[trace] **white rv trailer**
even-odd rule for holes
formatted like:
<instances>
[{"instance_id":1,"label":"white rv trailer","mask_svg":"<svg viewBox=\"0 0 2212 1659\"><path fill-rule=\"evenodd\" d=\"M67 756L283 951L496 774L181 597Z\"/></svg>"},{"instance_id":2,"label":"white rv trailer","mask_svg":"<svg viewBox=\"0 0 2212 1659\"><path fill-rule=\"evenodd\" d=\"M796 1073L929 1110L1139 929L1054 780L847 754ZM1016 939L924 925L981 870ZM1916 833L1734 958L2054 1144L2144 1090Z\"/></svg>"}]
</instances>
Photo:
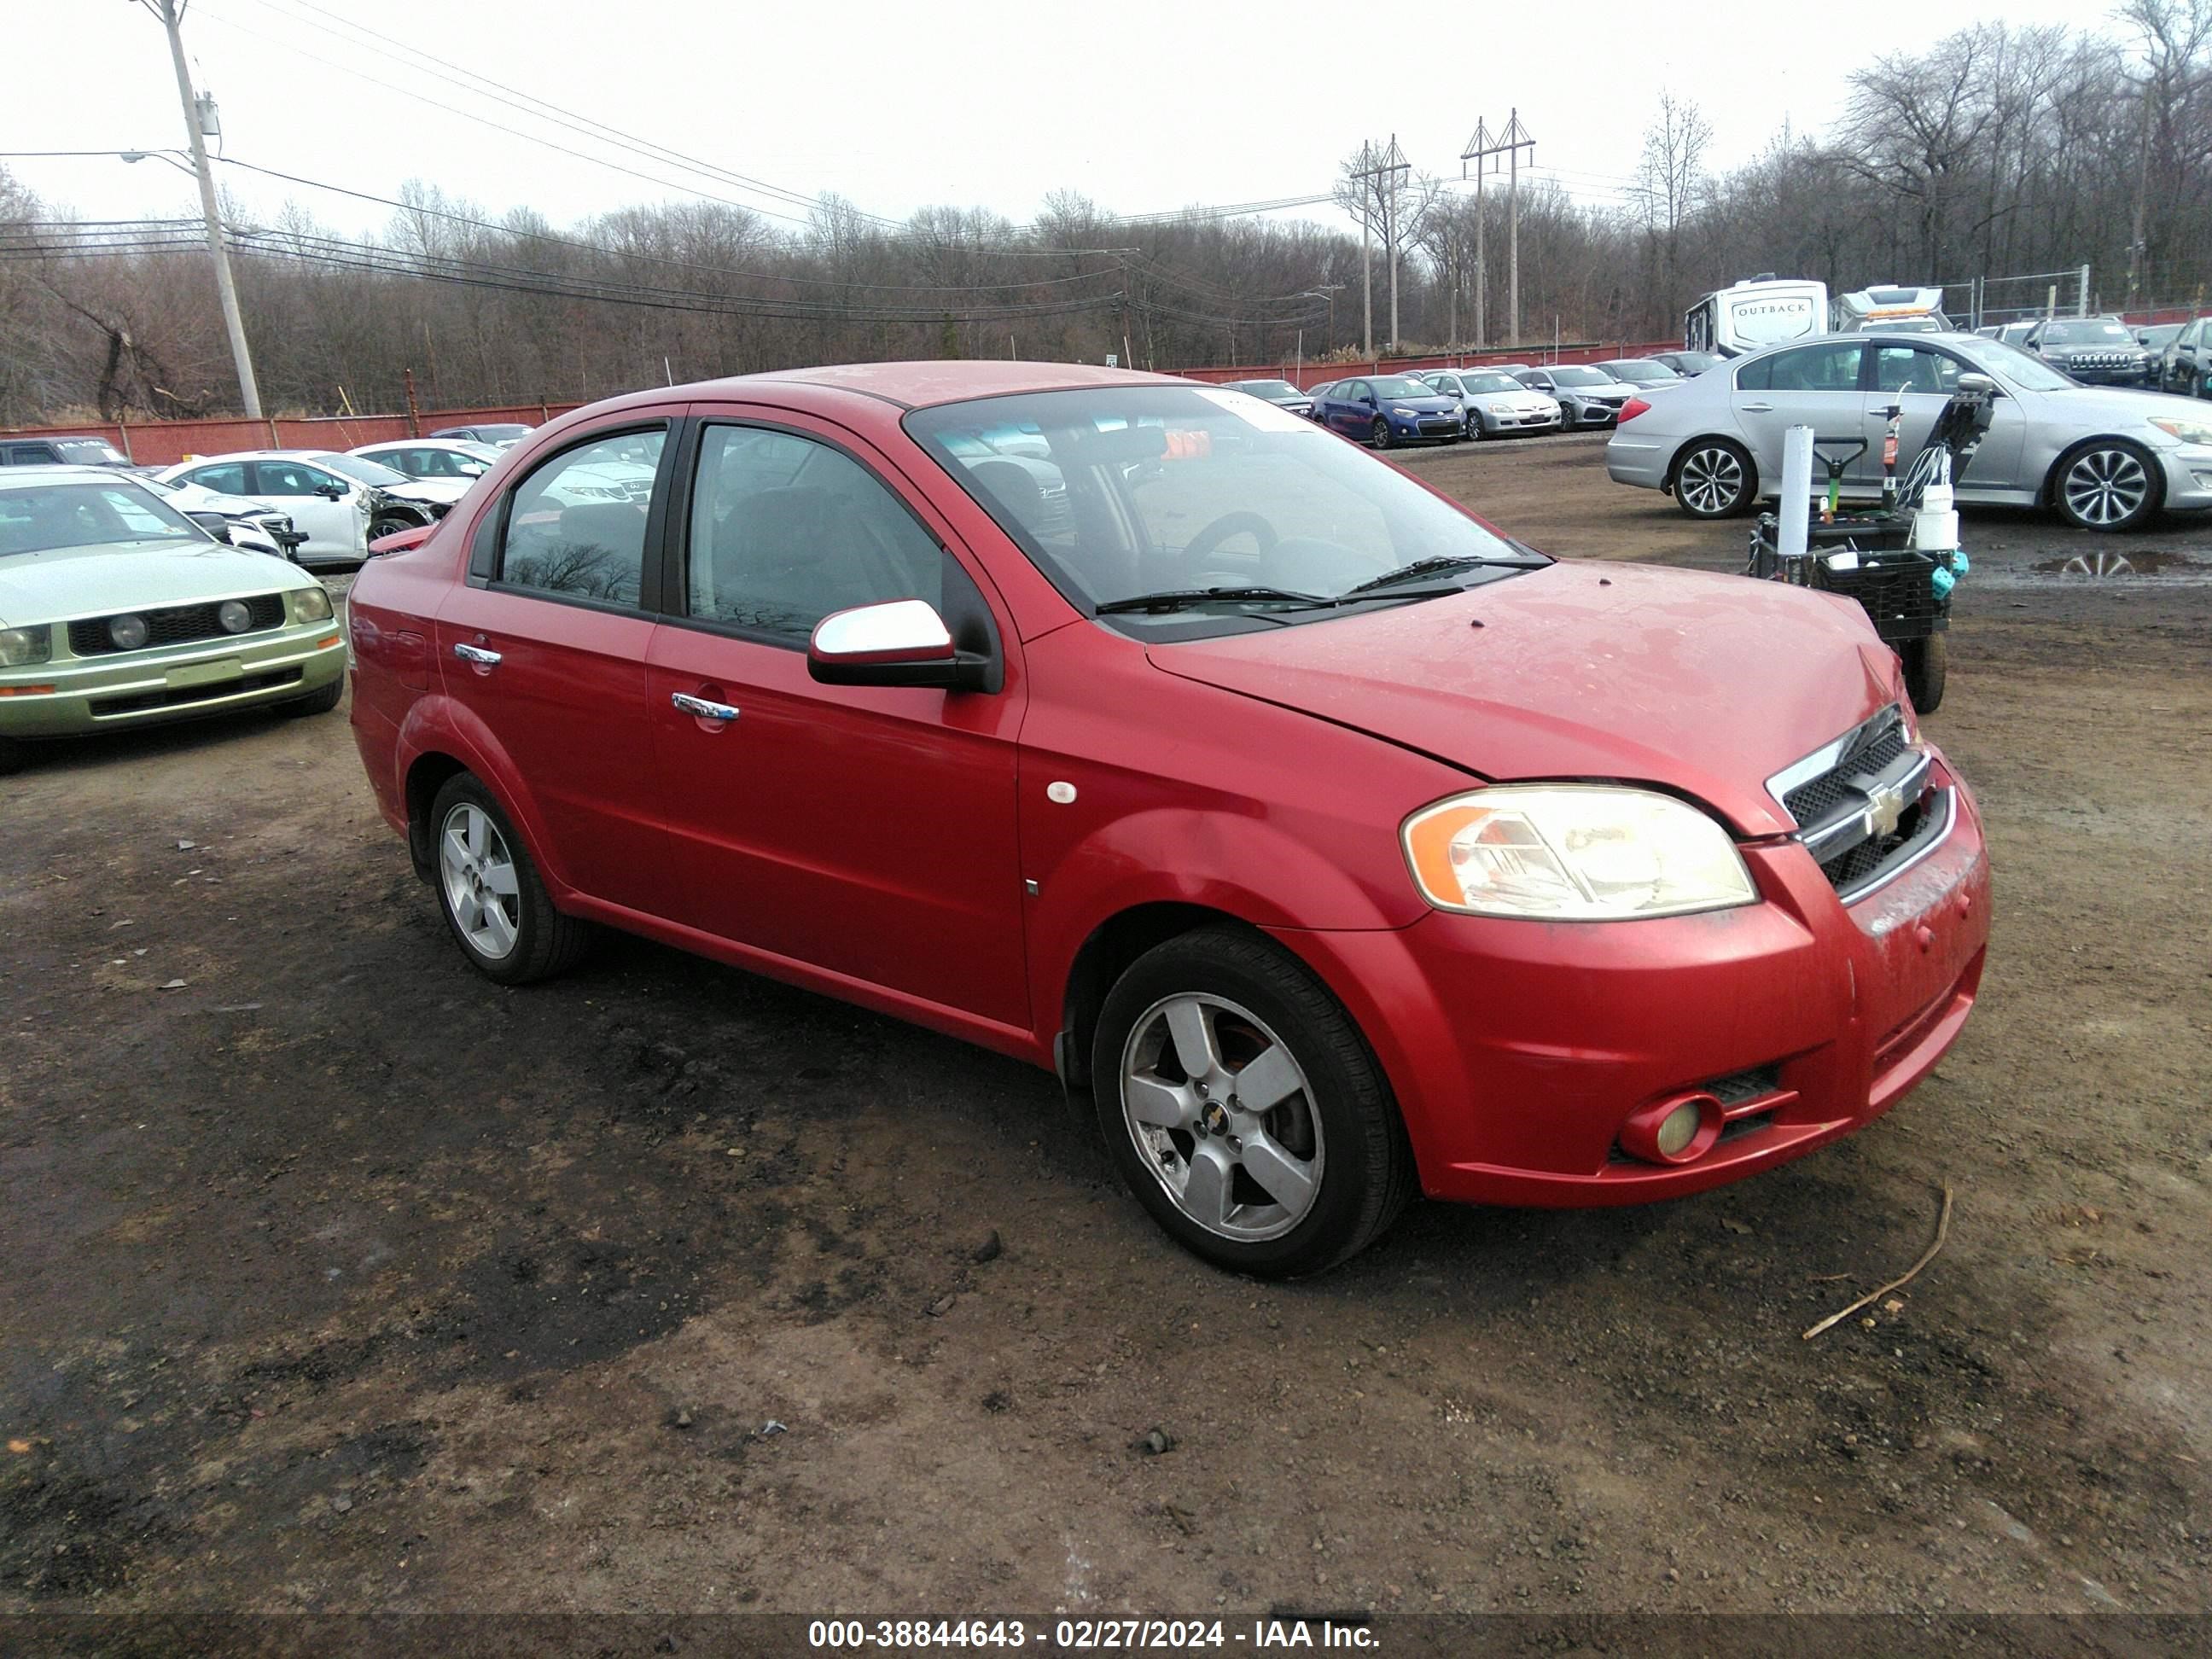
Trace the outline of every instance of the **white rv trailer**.
<instances>
[{"instance_id":1,"label":"white rv trailer","mask_svg":"<svg viewBox=\"0 0 2212 1659\"><path fill-rule=\"evenodd\" d=\"M1806 279L1778 279L1770 272L1704 295L1685 314L1683 335L1685 349L1733 356L1824 331L1828 319L1828 294L1825 283Z\"/></svg>"},{"instance_id":2,"label":"white rv trailer","mask_svg":"<svg viewBox=\"0 0 2212 1659\"><path fill-rule=\"evenodd\" d=\"M1942 309L1943 291L1941 288L1875 285L1859 291L1837 295L1829 318L1832 331L1842 333L1875 329L1899 331L1948 331L1953 326Z\"/></svg>"}]
</instances>

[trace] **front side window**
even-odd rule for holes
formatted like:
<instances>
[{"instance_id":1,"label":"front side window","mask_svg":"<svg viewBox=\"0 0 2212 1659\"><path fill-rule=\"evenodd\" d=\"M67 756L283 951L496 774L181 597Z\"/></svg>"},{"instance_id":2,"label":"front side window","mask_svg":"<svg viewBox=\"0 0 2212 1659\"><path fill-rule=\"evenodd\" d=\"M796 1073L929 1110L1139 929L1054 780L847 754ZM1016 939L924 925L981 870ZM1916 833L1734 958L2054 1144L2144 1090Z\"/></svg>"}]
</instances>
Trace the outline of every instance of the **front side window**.
<instances>
[{"instance_id":1,"label":"front side window","mask_svg":"<svg viewBox=\"0 0 2212 1659\"><path fill-rule=\"evenodd\" d=\"M610 435L570 447L541 464L516 485L510 498L498 567L501 583L529 591L614 605L635 606L641 602L647 521L653 492L649 487L635 500L609 500L597 484L599 475L610 461L627 453L648 454L656 465L666 436L664 428Z\"/></svg>"},{"instance_id":2,"label":"front side window","mask_svg":"<svg viewBox=\"0 0 2212 1659\"><path fill-rule=\"evenodd\" d=\"M803 644L822 618L836 611L898 599L918 598L944 610L945 551L879 479L846 453L817 440L782 430L717 424L703 432L690 517L688 608L690 616ZM997 468L1023 477L1043 464L1007 453L975 433L966 464L988 471Z\"/></svg>"},{"instance_id":3,"label":"front side window","mask_svg":"<svg viewBox=\"0 0 2212 1659\"><path fill-rule=\"evenodd\" d=\"M925 408L904 416L905 429L989 514L1073 605L1145 637L1176 637L1315 621L1371 601L1347 594L1370 582L1392 582L1417 561L1446 560L1406 579L1407 594L1423 598L1504 574L1545 562L1403 475L1296 415L1210 388L1165 386L1029 393ZM1037 433L1049 457L1018 466L972 459L965 438L1010 420ZM1371 603L1400 602L1385 586Z\"/></svg>"},{"instance_id":4,"label":"front side window","mask_svg":"<svg viewBox=\"0 0 2212 1659\"><path fill-rule=\"evenodd\" d=\"M255 463L258 485L253 493L267 495L307 496L331 488L348 494L350 487L325 471L297 462L264 460Z\"/></svg>"},{"instance_id":5,"label":"front side window","mask_svg":"<svg viewBox=\"0 0 2212 1659\"><path fill-rule=\"evenodd\" d=\"M1955 389L1962 367L1957 361L1942 353L1905 346L1884 344L1875 348L1876 389L1884 392L1948 394Z\"/></svg>"}]
</instances>

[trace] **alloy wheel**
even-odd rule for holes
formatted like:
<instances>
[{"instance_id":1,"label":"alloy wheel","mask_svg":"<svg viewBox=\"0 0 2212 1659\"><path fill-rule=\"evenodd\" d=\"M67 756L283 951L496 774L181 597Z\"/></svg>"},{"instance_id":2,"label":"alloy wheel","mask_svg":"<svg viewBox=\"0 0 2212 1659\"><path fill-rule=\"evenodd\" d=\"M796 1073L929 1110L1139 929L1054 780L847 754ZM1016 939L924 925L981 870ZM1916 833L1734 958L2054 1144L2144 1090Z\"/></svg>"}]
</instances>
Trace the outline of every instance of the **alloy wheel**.
<instances>
[{"instance_id":1,"label":"alloy wheel","mask_svg":"<svg viewBox=\"0 0 2212 1659\"><path fill-rule=\"evenodd\" d=\"M1123 1049L1121 1073L1121 1115L1142 1160L1179 1211L1202 1229L1222 1238L1252 1243L1278 1237L1291 1231L1310 1212L1320 1191L1326 1149L1306 1074L1286 1045L1250 1011L1223 997L1186 993L1157 1001L1136 1020Z\"/></svg>"},{"instance_id":2,"label":"alloy wheel","mask_svg":"<svg viewBox=\"0 0 2212 1659\"><path fill-rule=\"evenodd\" d=\"M1377 416L1371 424L1371 441L1375 448L1382 449L1389 447L1392 441L1392 432L1387 418Z\"/></svg>"},{"instance_id":3,"label":"alloy wheel","mask_svg":"<svg viewBox=\"0 0 2212 1659\"><path fill-rule=\"evenodd\" d=\"M514 857L497 826L483 809L465 801L454 806L443 822L439 839L440 870L444 893L455 924L472 950L490 962L503 960L515 949L521 918L520 885Z\"/></svg>"},{"instance_id":4,"label":"alloy wheel","mask_svg":"<svg viewBox=\"0 0 2212 1659\"><path fill-rule=\"evenodd\" d=\"M1721 517L1733 509L1741 499L1744 487L1744 469L1734 451L1718 445L1696 449L1682 461L1676 477L1676 495L1699 514Z\"/></svg>"},{"instance_id":5,"label":"alloy wheel","mask_svg":"<svg viewBox=\"0 0 2212 1659\"><path fill-rule=\"evenodd\" d=\"M2109 527L2123 524L2142 513L2152 488L2147 470L2135 453L2120 447L2099 447L2084 452L2068 467L2060 488L2069 513L2084 525Z\"/></svg>"}]
</instances>

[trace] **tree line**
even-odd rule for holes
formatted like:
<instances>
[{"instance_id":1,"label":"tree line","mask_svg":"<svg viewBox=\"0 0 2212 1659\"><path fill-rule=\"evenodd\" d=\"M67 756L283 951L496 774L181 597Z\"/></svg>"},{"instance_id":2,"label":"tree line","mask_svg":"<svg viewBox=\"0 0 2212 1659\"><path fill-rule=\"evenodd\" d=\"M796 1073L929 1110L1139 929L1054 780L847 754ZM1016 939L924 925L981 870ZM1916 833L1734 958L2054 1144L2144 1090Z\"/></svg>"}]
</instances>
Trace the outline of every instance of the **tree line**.
<instances>
[{"instance_id":1,"label":"tree line","mask_svg":"<svg viewBox=\"0 0 2212 1659\"><path fill-rule=\"evenodd\" d=\"M1844 112L1825 133L1781 132L1748 163L1716 171L1709 124L1693 102L1663 93L1645 128L1632 179L1595 201L1524 173L1517 199L1522 338L1505 339L1506 199L1493 180L1479 198L1461 181L1376 169L1377 145L1347 158L1335 192L1353 228L1208 211L1128 219L1069 191L1024 224L980 209L930 208L893 223L828 195L797 223L712 202L635 206L559 228L526 208L495 216L419 182L403 188L374 231L344 234L295 203L270 221L225 203L234 266L265 404L273 410L389 412L403 408L407 371L425 408L586 398L652 384L813 362L920 356L1013 356L1174 367L1353 356L1367 339L1362 274L1372 283L1374 344L1413 349L1668 338L1698 293L1761 271L1816 277L1844 289L1884 281L1952 284L1955 315L1972 279L2090 268L2099 305L2202 304L2212 252L2212 0L2130 0L2100 29L1978 23L1919 49L1884 53L1850 74ZM198 219L95 223L44 201L0 168L0 423L204 415L234 410L238 398ZM2043 304L2042 278L1986 288L1990 313ZM1387 310L1395 264L1396 331Z\"/></svg>"}]
</instances>

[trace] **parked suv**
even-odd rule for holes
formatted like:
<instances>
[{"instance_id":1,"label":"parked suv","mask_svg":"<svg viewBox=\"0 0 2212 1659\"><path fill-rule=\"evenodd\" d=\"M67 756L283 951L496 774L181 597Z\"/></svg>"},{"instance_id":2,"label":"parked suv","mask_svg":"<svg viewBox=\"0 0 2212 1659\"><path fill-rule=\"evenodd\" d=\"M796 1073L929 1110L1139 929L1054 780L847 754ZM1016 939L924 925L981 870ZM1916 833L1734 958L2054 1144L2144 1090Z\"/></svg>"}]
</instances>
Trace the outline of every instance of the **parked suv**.
<instances>
[{"instance_id":1,"label":"parked suv","mask_svg":"<svg viewBox=\"0 0 2212 1659\"><path fill-rule=\"evenodd\" d=\"M0 440L0 465L87 465L125 469L132 467L130 459L101 435L58 435Z\"/></svg>"},{"instance_id":2,"label":"parked suv","mask_svg":"<svg viewBox=\"0 0 2212 1659\"><path fill-rule=\"evenodd\" d=\"M1161 376L1070 365L969 362L846 366L655 390L587 406L531 434L417 548L373 560L352 588L353 727L376 802L434 893L461 957L502 985L558 971L603 923L914 1021L1048 1068L1093 1104L1114 1164L1161 1226L1208 1261L1253 1274L1311 1273L1375 1238L1409 1196L1574 1206L1680 1194L1768 1169L1861 1127L1899 1102L1959 1035L1979 984L1989 922L1988 868L1974 800L1913 721L1897 664L1860 609L1796 586L1629 563L1558 563L1504 536L1401 469L1268 404ZM653 489L636 502L576 500L562 481L626 447L652 453ZM893 1092L871 1105L889 1115L927 1109Z\"/></svg>"},{"instance_id":3,"label":"parked suv","mask_svg":"<svg viewBox=\"0 0 2212 1659\"><path fill-rule=\"evenodd\" d=\"M2150 356L2124 322L2115 316L2091 318L2055 319L2040 322L2027 334L2022 345L2083 385L2152 386Z\"/></svg>"},{"instance_id":4,"label":"parked suv","mask_svg":"<svg viewBox=\"0 0 2212 1659\"><path fill-rule=\"evenodd\" d=\"M2201 316L2185 325L2166 349L2162 366L2162 388L2167 392L2198 398L2212 396L2212 316Z\"/></svg>"}]
</instances>

